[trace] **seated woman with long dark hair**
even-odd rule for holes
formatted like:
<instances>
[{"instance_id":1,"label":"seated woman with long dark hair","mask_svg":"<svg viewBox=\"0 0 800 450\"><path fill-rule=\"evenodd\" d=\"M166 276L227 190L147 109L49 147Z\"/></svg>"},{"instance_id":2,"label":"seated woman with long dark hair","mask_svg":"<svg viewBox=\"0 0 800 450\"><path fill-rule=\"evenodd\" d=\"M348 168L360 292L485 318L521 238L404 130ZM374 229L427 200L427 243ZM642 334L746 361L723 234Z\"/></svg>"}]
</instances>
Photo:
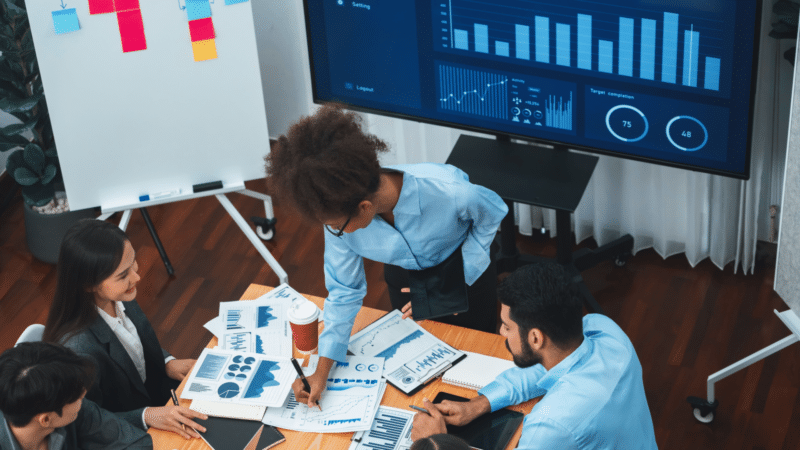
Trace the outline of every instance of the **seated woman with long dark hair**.
<instances>
[{"instance_id":1,"label":"seated woman with long dark hair","mask_svg":"<svg viewBox=\"0 0 800 450\"><path fill-rule=\"evenodd\" d=\"M200 437L194 430L206 431L193 418L207 419L205 415L180 406L163 406L170 398L170 390L177 387L193 366L194 360L178 360L161 348L154 330L136 301L137 285L140 279L135 252L125 233L117 227L104 221L83 219L67 231L61 245L57 269L57 285L43 336L43 341L59 343L92 360L97 368L97 377L85 396L105 409L115 413L139 428L153 427L175 432L186 438Z\"/></svg>"}]
</instances>

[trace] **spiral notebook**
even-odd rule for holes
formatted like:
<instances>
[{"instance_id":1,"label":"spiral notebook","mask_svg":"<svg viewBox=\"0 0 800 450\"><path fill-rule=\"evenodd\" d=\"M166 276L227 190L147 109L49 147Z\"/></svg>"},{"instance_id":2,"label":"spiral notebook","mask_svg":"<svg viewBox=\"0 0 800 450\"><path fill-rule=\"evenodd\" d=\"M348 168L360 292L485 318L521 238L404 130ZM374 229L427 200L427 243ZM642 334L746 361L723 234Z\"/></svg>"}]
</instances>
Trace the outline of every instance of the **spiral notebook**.
<instances>
[{"instance_id":1,"label":"spiral notebook","mask_svg":"<svg viewBox=\"0 0 800 450\"><path fill-rule=\"evenodd\" d=\"M193 400L190 409L205 414L209 416L245 420L256 421L260 422L264 416L267 408L263 406L251 405L245 405L217 402L202 400Z\"/></svg>"},{"instance_id":2,"label":"spiral notebook","mask_svg":"<svg viewBox=\"0 0 800 450\"><path fill-rule=\"evenodd\" d=\"M456 386L478 390L484 387L496 379L496 377L506 370L516 365L511 361L466 351L463 352L468 356L457 365L445 372L442 378L443 382Z\"/></svg>"}]
</instances>

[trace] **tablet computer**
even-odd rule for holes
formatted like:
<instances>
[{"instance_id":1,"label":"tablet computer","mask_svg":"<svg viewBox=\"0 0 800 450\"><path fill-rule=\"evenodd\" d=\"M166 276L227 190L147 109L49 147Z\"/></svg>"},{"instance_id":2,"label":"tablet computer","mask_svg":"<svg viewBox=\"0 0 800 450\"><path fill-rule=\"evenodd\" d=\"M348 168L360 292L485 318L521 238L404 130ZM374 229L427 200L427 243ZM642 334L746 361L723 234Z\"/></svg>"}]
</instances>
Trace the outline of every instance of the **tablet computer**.
<instances>
[{"instance_id":1,"label":"tablet computer","mask_svg":"<svg viewBox=\"0 0 800 450\"><path fill-rule=\"evenodd\" d=\"M523 423L524 414L504 408L489 414L484 415L464 426L447 426L448 433L464 439L471 447L481 450L504 450L518 428ZM444 400L463 402L469 401L469 399L444 392L439 392L432 403L440 403Z\"/></svg>"}]
</instances>

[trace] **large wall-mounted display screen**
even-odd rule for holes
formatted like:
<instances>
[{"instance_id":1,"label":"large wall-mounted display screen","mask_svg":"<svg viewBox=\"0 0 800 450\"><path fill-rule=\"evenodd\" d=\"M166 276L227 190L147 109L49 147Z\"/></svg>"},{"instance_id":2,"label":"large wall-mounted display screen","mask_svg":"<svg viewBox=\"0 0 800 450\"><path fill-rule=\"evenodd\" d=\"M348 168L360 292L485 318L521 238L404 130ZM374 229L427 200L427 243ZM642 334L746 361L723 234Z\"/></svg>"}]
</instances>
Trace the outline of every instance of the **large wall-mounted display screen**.
<instances>
[{"instance_id":1,"label":"large wall-mounted display screen","mask_svg":"<svg viewBox=\"0 0 800 450\"><path fill-rule=\"evenodd\" d=\"M314 97L317 102L341 101L354 109L490 133L566 145L573 148L740 178L749 178L750 137L760 2L756 0L567 0L394 0L305 0Z\"/></svg>"}]
</instances>

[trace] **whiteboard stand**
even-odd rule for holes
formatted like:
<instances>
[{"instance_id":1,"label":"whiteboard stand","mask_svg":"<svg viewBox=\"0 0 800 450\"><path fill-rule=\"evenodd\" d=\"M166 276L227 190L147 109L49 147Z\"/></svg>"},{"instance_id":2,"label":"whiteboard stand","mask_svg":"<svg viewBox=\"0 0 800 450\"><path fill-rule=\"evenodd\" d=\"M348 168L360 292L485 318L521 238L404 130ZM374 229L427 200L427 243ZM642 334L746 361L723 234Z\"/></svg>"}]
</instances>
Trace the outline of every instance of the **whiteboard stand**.
<instances>
[{"instance_id":1,"label":"whiteboard stand","mask_svg":"<svg viewBox=\"0 0 800 450\"><path fill-rule=\"evenodd\" d=\"M773 311L792 332L792 334L773 344L709 376L707 380L707 400L697 397L688 397L687 400L693 408L694 417L699 421L703 423L709 423L713 421L716 409L719 403L715 398L715 393L714 389L715 383L799 341L800 341L800 319L791 309L780 313L776 310Z\"/></svg>"},{"instance_id":2,"label":"whiteboard stand","mask_svg":"<svg viewBox=\"0 0 800 450\"><path fill-rule=\"evenodd\" d=\"M146 208L142 207L139 210L144 220L150 234L165 266L165 268L169 276L174 276L174 270L152 222ZM120 229L125 230L130 220L132 209L125 210L119 224ZM100 220L105 220L114 213L111 213L101 215L96 219Z\"/></svg>"},{"instance_id":3,"label":"whiteboard stand","mask_svg":"<svg viewBox=\"0 0 800 450\"><path fill-rule=\"evenodd\" d=\"M269 240L274 236L274 225L275 221L271 198L267 195L247 189L242 183L213 190L201 192L189 192L166 198L101 208L102 213L97 220L105 220L116 212L123 211L119 226L124 232L130 221L131 214L133 209L142 209L151 206L214 195L230 216L279 278L279 284L288 283L288 276L260 239ZM227 193L237 193L264 201L265 213L266 217L262 223L268 224L266 231L261 224L257 226L258 235L252 230L250 226L226 196ZM158 238L153 229L151 234L158 243ZM162 260L167 255L162 252ZM172 265L167 266L168 273ZM165 259L165 266L169 260Z\"/></svg>"}]
</instances>

